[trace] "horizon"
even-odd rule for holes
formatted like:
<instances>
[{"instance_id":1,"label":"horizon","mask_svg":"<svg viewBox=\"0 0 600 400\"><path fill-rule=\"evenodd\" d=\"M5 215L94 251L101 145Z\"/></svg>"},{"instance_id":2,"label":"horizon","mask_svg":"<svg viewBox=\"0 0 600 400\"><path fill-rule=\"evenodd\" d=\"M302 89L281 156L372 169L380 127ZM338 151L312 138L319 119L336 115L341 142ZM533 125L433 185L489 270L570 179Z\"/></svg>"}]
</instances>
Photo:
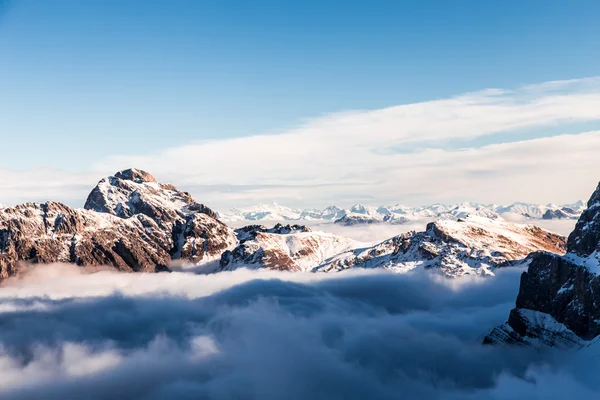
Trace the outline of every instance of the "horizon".
<instances>
[{"instance_id":1,"label":"horizon","mask_svg":"<svg viewBox=\"0 0 600 400\"><path fill-rule=\"evenodd\" d=\"M398 206L406 207L411 209L426 208L438 205L443 206L457 206L464 205L483 206L487 207L490 206L503 207L513 205L531 205L564 207L565 206L581 204L586 205L587 201L583 199L576 200L578 201L559 204L555 203L530 203L518 201L507 203L478 203L466 201L458 203L433 203L414 206L408 206L399 203L387 204L371 204L355 203L349 206L341 206L334 203L324 207L312 208L292 207L276 202L260 203L252 205L248 205L247 207L231 208L224 211L250 211L258 207L277 206L292 209L298 211L308 211L313 210L318 211L333 207L337 207L344 210L348 210L356 206L364 206L377 208L380 207L384 207L388 208ZM214 208L219 212L221 212L218 208Z\"/></svg>"},{"instance_id":2,"label":"horizon","mask_svg":"<svg viewBox=\"0 0 600 400\"><path fill-rule=\"evenodd\" d=\"M556 206L562 207L581 203L588 204L584 197L574 201L570 201L562 203L552 202L529 202L517 200L502 203L494 202L480 202L464 200L451 203L437 202L412 205L393 201L389 203L338 203L312 207L308 206L283 204L277 201L267 201L263 202L242 204L238 206L226 208L214 204L210 204L203 201L190 193L197 202L204 204L208 206L221 214L233 211L240 211L244 212L252 210L258 207L277 206L300 211L315 210L323 210L330 207L336 207L347 210L355 206L380 207L389 207L400 206L414 209L431 207L436 205L449 206L470 205L487 207L492 206L500 207L521 204L525 205ZM78 202L81 204L75 204L57 199L49 199L27 200L17 203L12 203L4 202L0 198L0 205L11 207L30 202L39 203L43 203L47 201L56 201L75 208L82 208L88 195L96 185L92 185L89 189L86 195ZM128 169L136 169L148 173L150 172L134 167L119 170L116 172L124 171ZM96 183L100 182L102 179L114 176L114 174L101 177ZM177 189L189 192L186 188L175 185ZM166 182L157 180L157 182L165 184L172 184L172 182Z\"/></svg>"}]
</instances>

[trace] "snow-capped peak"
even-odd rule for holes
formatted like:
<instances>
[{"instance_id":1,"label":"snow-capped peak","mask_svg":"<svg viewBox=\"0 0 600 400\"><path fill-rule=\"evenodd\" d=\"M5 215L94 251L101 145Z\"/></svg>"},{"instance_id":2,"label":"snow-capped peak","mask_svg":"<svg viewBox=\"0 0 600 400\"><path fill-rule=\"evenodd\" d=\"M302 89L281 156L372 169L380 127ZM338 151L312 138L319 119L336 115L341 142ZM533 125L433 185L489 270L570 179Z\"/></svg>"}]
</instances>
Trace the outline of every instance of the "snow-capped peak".
<instances>
[{"instance_id":1,"label":"snow-capped peak","mask_svg":"<svg viewBox=\"0 0 600 400\"><path fill-rule=\"evenodd\" d=\"M399 272L405 272L418 268L432 269L449 278L464 275L493 275L496 268L526 257L531 252L542 250L557 253L564 253L565 238L531 225L515 224L499 217L492 219L480 216L469 216L464 219L442 219L428 224L425 232L409 232L393 237L371 247L358 249L340 254L317 267L314 271L329 272L358 267L363 268L384 268Z\"/></svg>"},{"instance_id":2,"label":"snow-capped peak","mask_svg":"<svg viewBox=\"0 0 600 400\"><path fill-rule=\"evenodd\" d=\"M428 206L410 207L399 204L388 206L375 206L360 204L356 204L347 209L336 206L330 206L324 209L301 209L286 207L276 203L262 204L256 206L239 209L233 209L219 214L224 221L253 221L262 220L266 221L289 220L335 221L339 220L363 223L385 222L390 223L405 223L417 220L442 218L444 217L463 218L469 215L478 215L496 219L497 215L515 216L533 219L576 219L581 213L585 207L585 202L579 201L571 204L560 205L546 204L547 205L516 202L509 205L485 204L467 202L451 205L446 205L437 203Z\"/></svg>"},{"instance_id":3,"label":"snow-capped peak","mask_svg":"<svg viewBox=\"0 0 600 400\"><path fill-rule=\"evenodd\" d=\"M293 220L300 220L302 212L304 211L280 205L274 201L270 203L264 203L252 207L232 209L227 212L223 212L219 213L220 218L226 221L249 221L268 220L272 221Z\"/></svg>"}]
</instances>

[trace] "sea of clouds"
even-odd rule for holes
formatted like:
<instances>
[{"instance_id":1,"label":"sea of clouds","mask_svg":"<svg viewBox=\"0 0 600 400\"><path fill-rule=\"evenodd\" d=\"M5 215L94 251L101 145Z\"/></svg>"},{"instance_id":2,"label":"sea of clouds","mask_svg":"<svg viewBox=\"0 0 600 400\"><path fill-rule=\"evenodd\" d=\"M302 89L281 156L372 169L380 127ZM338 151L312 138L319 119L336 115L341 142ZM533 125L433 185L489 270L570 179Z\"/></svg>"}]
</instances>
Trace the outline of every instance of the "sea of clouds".
<instances>
[{"instance_id":1,"label":"sea of clouds","mask_svg":"<svg viewBox=\"0 0 600 400\"><path fill-rule=\"evenodd\" d=\"M495 278L468 278L447 280L425 273L401 275L380 271L355 271L333 274L298 274L243 270L207 275L195 275L187 273L128 274L105 270L91 271L68 265L41 266L20 277L6 280L0 289L0 398L5 399L384 399L519 399L596 398L600 392L596 369L600 362L594 347L580 351L564 352L488 346L480 344L485 333L505 320L516 298L521 269L500 270Z\"/></svg>"}]
</instances>

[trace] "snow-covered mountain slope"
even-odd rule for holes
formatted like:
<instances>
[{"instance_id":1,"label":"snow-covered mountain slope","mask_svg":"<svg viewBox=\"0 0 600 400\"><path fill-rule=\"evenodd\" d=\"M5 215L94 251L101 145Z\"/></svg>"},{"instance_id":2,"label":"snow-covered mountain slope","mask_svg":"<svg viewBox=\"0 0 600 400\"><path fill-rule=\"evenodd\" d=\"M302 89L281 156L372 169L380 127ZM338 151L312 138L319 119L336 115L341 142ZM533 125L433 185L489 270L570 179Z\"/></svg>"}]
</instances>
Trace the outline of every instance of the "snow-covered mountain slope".
<instances>
[{"instance_id":1,"label":"snow-covered mountain slope","mask_svg":"<svg viewBox=\"0 0 600 400\"><path fill-rule=\"evenodd\" d=\"M451 206L434 205L431 208L427 207L414 209L402 208L398 206L390 207L369 208L362 206L354 206L348 211L344 217L334 221L337 224L348 226L378 223L385 223L398 225L402 225L424 220L431 220L453 218L464 218L468 216L480 216L488 218L496 218L500 216L493 211L483 206L469 203L464 203L459 205ZM357 209L363 209L367 212L356 212Z\"/></svg>"},{"instance_id":2,"label":"snow-covered mountain slope","mask_svg":"<svg viewBox=\"0 0 600 400\"><path fill-rule=\"evenodd\" d=\"M296 220L302 219L303 213L308 213L312 211L318 214L317 210L301 210L278 205L276 202L266 204L260 204L256 206L242 209L232 209L227 212L219 213L220 219L227 222L240 221L253 221L268 220L273 221ZM314 219L321 219L320 213Z\"/></svg>"},{"instance_id":3,"label":"snow-covered mountain slope","mask_svg":"<svg viewBox=\"0 0 600 400\"><path fill-rule=\"evenodd\" d=\"M173 259L196 265L212 260L219 259L222 252L235 246L236 238L234 231L216 218L216 214L208 208L194 201L189 194L179 191L171 185L157 183L149 173L135 169L130 169L102 179L89 195L84 209L76 209L54 202L25 204L0 210L0 279L18 273L23 262L42 263L64 262L82 265L111 265L123 271L153 271L166 269Z\"/></svg>"},{"instance_id":4,"label":"snow-covered mountain slope","mask_svg":"<svg viewBox=\"0 0 600 400\"><path fill-rule=\"evenodd\" d=\"M523 273L515 308L511 312L506 323L494 329L485 339L485 343L517 343L530 345L543 344L552 346L558 343L569 345L577 345L600 336L600 184L591 197L574 230L569 236L567 243L567 254L563 256L542 252L532 254L528 257L529 265L528 271Z\"/></svg>"},{"instance_id":5,"label":"snow-covered mountain slope","mask_svg":"<svg viewBox=\"0 0 600 400\"><path fill-rule=\"evenodd\" d=\"M330 206L322 210L303 210L300 215L300 219L304 220L327 221L333 221L343 217L347 211L340 208L336 206Z\"/></svg>"},{"instance_id":6,"label":"snow-covered mountain slope","mask_svg":"<svg viewBox=\"0 0 600 400\"><path fill-rule=\"evenodd\" d=\"M195 265L203 262L219 259L222 252L235 246L236 236L233 230L219 220L217 214L202 204L196 202L189 193L177 190L173 185L158 183L149 173L135 169L129 169L119 172L114 176L103 178L89 195L84 208L125 218L141 214L149 217L157 223L160 229L170 235L171 253L175 259L180 259Z\"/></svg>"},{"instance_id":7,"label":"snow-covered mountain slope","mask_svg":"<svg viewBox=\"0 0 600 400\"><path fill-rule=\"evenodd\" d=\"M405 272L417 268L431 269L447 277L453 277L472 274L483 275L493 275L493 270L516 260L523 260L530 252L541 250L563 253L565 248L565 238L561 236L530 225L515 224L498 217L494 219L476 216L469 216L464 219L444 219L428 224L426 232L410 232L391 238L372 247L359 249L339 254L316 268L317 272L332 272L354 267L367 268L385 268L400 272Z\"/></svg>"},{"instance_id":8,"label":"snow-covered mountain slope","mask_svg":"<svg viewBox=\"0 0 600 400\"><path fill-rule=\"evenodd\" d=\"M486 205L474 203L464 203L453 205L436 204L424 207L410 207L399 205L375 207L357 204L346 210L336 206L331 206L322 210L310 209L304 210L285 207L274 203L261 205L244 209L235 209L219 214L221 219L228 222L247 221L311 221L334 222L344 225L353 225L378 223L405 224L424 219L432 220L448 217L463 218L468 215L484 216L490 218L498 216L519 216L531 219L577 219L585 207L583 200L579 202L565 205L514 203L510 205Z\"/></svg>"},{"instance_id":9,"label":"snow-covered mountain slope","mask_svg":"<svg viewBox=\"0 0 600 400\"><path fill-rule=\"evenodd\" d=\"M333 234L322 232L313 232L309 227L298 225L278 225L270 229L260 225L249 226L236 230L240 244L231 251L227 251L221 256L220 270L234 270L239 268L284 270L289 271L308 271L335 255L360 245L354 240Z\"/></svg>"},{"instance_id":10,"label":"snow-covered mountain slope","mask_svg":"<svg viewBox=\"0 0 600 400\"><path fill-rule=\"evenodd\" d=\"M359 214L349 213L334 221L334 223L346 226L361 225L377 223L382 223L385 219L374 216Z\"/></svg>"},{"instance_id":11,"label":"snow-covered mountain slope","mask_svg":"<svg viewBox=\"0 0 600 400\"><path fill-rule=\"evenodd\" d=\"M510 213L522 215L534 219L548 219L577 218L585 208L585 202L581 200L575 203L563 205L546 204L546 205L523 203L520 202L512 204L508 206L497 206L494 211L500 214Z\"/></svg>"}]
</instances>

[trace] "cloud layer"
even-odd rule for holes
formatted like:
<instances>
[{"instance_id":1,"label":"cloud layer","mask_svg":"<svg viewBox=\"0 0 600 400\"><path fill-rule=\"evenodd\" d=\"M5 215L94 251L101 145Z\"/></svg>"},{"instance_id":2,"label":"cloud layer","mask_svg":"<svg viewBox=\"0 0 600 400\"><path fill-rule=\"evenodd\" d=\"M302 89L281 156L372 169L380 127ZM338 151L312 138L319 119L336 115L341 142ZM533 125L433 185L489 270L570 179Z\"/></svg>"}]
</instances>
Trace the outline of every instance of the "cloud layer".
<instances>
[{"instance_id":1,"label":"cloud layer","mask_svg":"<svg viewBox=\"0 0 600 400\"><path fill-rule=\"evenodd\" d=\"M432 399L469 399L560 398L599 394L600 385L589 367L596 362L592 351L569 354L481 346L482 334L505 319L514 302L520 271L504 270L494 279L439 280L427 275L397 275L381 272L359 272L331 275L293 274L240 271L204 276L179 273L147 275L106 272L86 274L70 266L55 266L24 278L9 280L0 291L0 398L37 399L87 398L92 399L132 398L141 399L384 399L409 398Z\"/></svg>"},{"instance_id":2,"label":"cloud layer","mask_svg":"<svg viewBox=\"0 0 600 400\"><path fill-rule=\"evenodd\" d=\"M600 131L582 132L581 125L597 127L600 119L600 77L576 80L552 82L509 90L495 89L461 95L454 98L397 106L379 110L338 113L317 119L280 134L205 141L163 150L154 154L137 154L131 149L115 149L115 155L96 163L93 170L83 174L49 171L2 171L3 183L0 187L0 202L12 204L28 198L44 196L80 205L89 189L102 176L130 166L145 168L163 181L170 181L188 190L200 200L217 208L274 200L291 205L320 207L333 203L348 205L355 202L382 203L401 201L411 205L468 200L486 202L512 202L517 200L536 202L570 202L587 195L599 178L595 173L600 165Z\"/></svg>"}]
</instances>

